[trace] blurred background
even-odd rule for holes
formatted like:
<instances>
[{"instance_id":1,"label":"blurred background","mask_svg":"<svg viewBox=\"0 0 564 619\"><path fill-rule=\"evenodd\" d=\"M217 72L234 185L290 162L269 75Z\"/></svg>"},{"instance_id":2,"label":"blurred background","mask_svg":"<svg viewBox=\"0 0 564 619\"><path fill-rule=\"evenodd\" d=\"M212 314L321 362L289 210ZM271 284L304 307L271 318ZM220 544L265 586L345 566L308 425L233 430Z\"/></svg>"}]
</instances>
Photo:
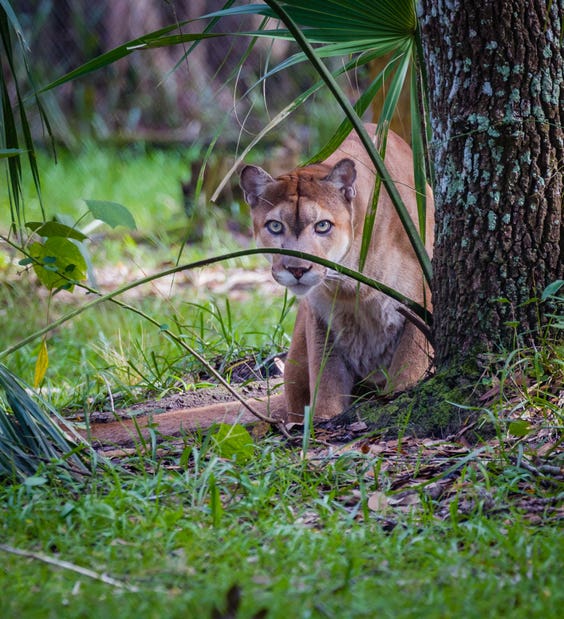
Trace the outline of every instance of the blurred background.
<instances>
[{"instance_id":1,"label":"blurred background","mask_svg":"<svg viewBox=\"0 0 564 619\"><path fill-rule=\"evenodd\" d=\"M79 142L88 138L123 143L142 140L157 144L208 142L216 135L221 124L220 142L228 144L240 140L241 132L256 132L272 116L315 81L314 73L306 64L274 75L259 87L249 90L265 72L296 51L292 43L281 41L273 43L267 39L256 40L251 54L244 58L252 38L243 36L207 39L190 51L190 43L140 51L94 73L56 88L45 95L44 101L56 139L69 148L76 148ZM19 0L16 8L30 51L31 64L39 87L43 86L97 56L145 34L178 23L177 33L202 32L211 20L196 20L201 16L223 8L224 0L96 0ZM255 17L234 16L220 19L213 28L214 32L247 32L259 27L260 21ZM294 130L310 116L312 106L292 118ZM315 125L328 123L327 113L317 113ZM231 122L221 123L227 115Z\"/></svg>"}]
</instances>

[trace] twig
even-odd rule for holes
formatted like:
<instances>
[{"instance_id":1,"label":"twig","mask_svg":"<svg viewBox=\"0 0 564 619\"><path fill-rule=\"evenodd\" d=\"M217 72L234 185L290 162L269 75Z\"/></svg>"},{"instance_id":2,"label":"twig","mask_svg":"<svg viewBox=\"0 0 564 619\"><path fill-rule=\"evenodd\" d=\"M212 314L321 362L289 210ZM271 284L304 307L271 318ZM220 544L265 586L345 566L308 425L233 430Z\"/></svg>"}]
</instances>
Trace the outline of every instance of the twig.
<instances>
[{"instance_id":1,"label":"twig","mask_svg":"<svg viewBox=\"0 0 564 619\"><path fill-rule=\"evenodd\" d=\"M425 337L430 344L433 345L433 339L431 330L427 324L416 314L406 306L400 305L402 306L397 307L397 311L402 315L418 329Z\"/></svg>"},{"instance_id":2,"label":"twig","mask_svg":"<svg viewBox=\"0 0 564 619\"><path fill-rule=\"evenodd\" d=\"M99 573L66 561L57 559L53 557L38 553L19 549L5 544L0 544L0 550L12 554L40 561L56 567L62 568L93 579L98 580L106 584L135 593L141 592L138 587L124 583L102 573Z\"/></svg>"}]
</instances>

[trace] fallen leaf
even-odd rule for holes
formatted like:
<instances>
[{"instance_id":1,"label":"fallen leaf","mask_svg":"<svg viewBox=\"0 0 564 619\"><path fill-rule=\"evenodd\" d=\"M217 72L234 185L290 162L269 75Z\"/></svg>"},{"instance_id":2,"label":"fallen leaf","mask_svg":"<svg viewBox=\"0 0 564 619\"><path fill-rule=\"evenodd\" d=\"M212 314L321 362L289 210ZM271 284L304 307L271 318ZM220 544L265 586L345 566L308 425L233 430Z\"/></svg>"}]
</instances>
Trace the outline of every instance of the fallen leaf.
<instances>
[{"instance_id":1,"label":"fallen leaf","mask_svg":"<svg viewBox=\"0 0 564 619\"><path fill-rule=\"evenodd\" d=\"M398 507L409 507L420 503L420 498L418 493L414 491L407 491L393 497L389 497L388 501L391 506Z\"/></svg>"},{"instance_id":2,"label":"fallen leaf","mask_svg":"<svg viewBox=\"0 0 564 619\"><path fill-rule=\"evenodd\" d=\"M382 492L377 491L377 492L372 493L368 499L367 504L369 509L376 512L384 511L388 506L388 497Z\"/></svg>"}]
</instances>

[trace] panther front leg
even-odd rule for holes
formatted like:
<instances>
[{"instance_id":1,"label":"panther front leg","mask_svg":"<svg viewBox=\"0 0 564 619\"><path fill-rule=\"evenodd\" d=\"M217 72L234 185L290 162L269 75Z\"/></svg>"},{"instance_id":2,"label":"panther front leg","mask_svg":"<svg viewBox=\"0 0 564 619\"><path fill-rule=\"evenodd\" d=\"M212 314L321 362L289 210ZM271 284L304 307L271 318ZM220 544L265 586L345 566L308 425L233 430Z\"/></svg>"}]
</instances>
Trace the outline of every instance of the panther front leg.
<instances>
[{"instance_id":1,"label":"panther front leg","mask_svg":"<svg viewBox=\"0 0 564 619\"><path fill-rule=\"evenodd\" d=\"M299 305L290 347L286 359L284 369L284 391L287 408L287 422L303 423L304 410L310 403L309 378L309 370L306 331L306 322L307 309L304 301Z\"/></svg>"},{"instance_id":2,"label":"panther front leg","mask_svg":"<svg viewBox=\"0 0 564 619\"><path fill-rule=\"evenodd\" d=\"M305 406L310 406L313 410L315 419L329 419L343 412L349 405L354 379L339 353L335 348L331 336L327 334L327 328L312 312L305 298L300 303L290 347L285 364L284 377L284 387L288 413L287 421L292 422L303 423Z\"/></svg>"},{"instance_id":3,"label":"panther front leg","mask_svg":"<svg viewBox=\"0 0 564 619\"><path fill-rule=\"evenodd\" d=\"M314 413L314 418L318 420L324 420L332 418L340 414L349 406L354 383L354 379L333 339L328 327L310 310L307 316L306 338L307 342L310 403Z\"/></svg>"}]
</instances>

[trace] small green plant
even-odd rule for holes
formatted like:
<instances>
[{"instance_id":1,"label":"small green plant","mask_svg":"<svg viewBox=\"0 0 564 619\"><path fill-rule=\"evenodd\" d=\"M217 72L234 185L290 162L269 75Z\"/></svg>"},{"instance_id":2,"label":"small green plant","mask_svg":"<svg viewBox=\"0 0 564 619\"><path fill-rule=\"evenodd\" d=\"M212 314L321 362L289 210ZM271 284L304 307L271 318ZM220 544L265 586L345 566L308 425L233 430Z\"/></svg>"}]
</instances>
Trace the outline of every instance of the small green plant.
<instances>
[{"instance_id":1,"label":"small green plant","mask_svg":"<svg viewBox=\"0 0 564 619\"><path fill-rule=\"evenodd\" d=\"M34 476L45 467L49 465L57 465L65 472L86 475L90 472L85 462L86 457L92 453L82 443L81 439L53 408L39 398L30 396L14 375L4 366L0 364L0 388L4 391L0 401L0 479L23 480Z\"/></svg>"}]
</instances>

